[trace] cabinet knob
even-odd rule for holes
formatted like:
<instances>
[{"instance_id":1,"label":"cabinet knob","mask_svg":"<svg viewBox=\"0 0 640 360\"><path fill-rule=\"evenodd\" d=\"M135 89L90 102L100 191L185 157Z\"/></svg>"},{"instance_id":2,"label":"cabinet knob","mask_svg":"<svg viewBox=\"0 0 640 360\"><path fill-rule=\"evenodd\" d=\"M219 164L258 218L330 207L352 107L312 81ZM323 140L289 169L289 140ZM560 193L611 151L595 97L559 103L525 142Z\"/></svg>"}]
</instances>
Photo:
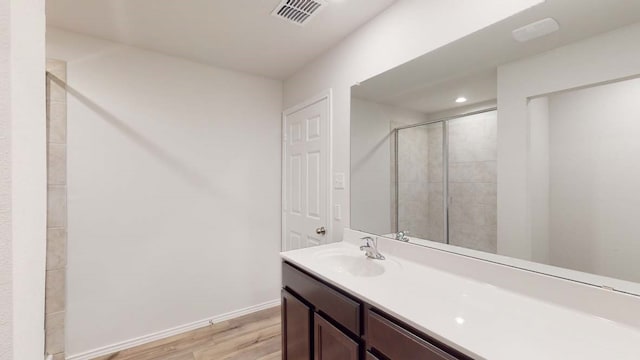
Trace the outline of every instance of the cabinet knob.
<instances>
[{"instance_id":1,"label":"cabinet knob","mask_svg":"<svg viewBox=\"0 0 640 360\"><path fill-rule=\"evenodd\" d=\"M321 227L316 229L316 233L320 235L325 235L326 231L325 227Z\"/></svg>"}]
</instances>

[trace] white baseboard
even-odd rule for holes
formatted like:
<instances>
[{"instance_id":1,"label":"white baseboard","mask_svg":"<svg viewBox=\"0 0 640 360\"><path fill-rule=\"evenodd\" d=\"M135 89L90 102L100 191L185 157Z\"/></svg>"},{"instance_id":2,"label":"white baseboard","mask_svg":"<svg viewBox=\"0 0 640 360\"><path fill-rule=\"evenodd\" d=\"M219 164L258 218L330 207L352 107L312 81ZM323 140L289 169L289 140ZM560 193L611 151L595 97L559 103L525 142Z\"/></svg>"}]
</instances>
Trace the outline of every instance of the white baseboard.
<instances>
[{"instance_id":1,"label":"white baseboard","mask_svg":"<svg viewBox=\"0 0 640 360\"><path fill-rule=\"evenodd\" d=\"M172 328L150 334L128 340L106 346L78 354L67 356L66 360L87 360L106 355L169 337L211 325L211 322L216 323L228 320L263 310L280 305L280 299L276 299L271 301L241 309L217 316L204 319Z\"/></svg>"}]
</instances>

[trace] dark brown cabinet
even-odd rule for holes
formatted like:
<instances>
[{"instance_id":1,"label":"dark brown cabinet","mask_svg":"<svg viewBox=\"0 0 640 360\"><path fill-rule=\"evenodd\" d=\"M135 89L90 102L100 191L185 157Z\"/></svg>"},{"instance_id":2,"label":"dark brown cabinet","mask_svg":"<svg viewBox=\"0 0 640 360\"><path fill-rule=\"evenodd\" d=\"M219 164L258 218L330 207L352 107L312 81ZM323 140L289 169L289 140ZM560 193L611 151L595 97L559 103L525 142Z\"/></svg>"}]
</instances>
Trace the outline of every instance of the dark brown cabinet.
<instances>
[{"instance_id":1,"label":"dark brown cabinet","mask_svg":"<svg viewBox=\"0 0 640 360\"><path fill-rule=\"evenodd\" d=\"M365 358L367 360L380 360L380 359L376 357L372 354L370 353L372 352L367 352Z\"/></svg>"},{"instance_id":2,"label":"dark brown cabinet","mask_svg":"<svg viewBox=\"0 0 640 360\"><path fill-rule=\"evenodd\" d=\"M355 335L359 336L361 333L361 321L360 317L361 309L361 303L347 295L317 280L311 276L284 262L283 267L283 287L289 291L296 294L307 301L314 306L314 311L323 313L340 324Z\"/></svg>"},{"instance_id":3,"label":"dark brown cabinet","mask_svg":"<svg viewBox=\"0 0 640 360\"><path fill-rule=\"evenodd\" d=\"M326 283L310 274L286 262L283 265L283 287L282 294L283 360L437 360L473 360L453 348L440 343L351 295Z\"/></svg>"},{"instance_id":4,"label":"dark brown cabinet","mask_svg":"<svg viewBox=\"0 0 640 360\"><path fill-rule=\"evenodd\" d=\"M339 359L350 360L359 360L359 344L326 320L320 315L316 313L314 316L314 360L335 360Z\"/></svg>"},{"instance_id":5,"label":"dark brown cabinet","mask_svg":"<svg viewBox=\"0 0 640 360\"><path fill-rule=\"evenodd\" d=\"M283 359L296 360L303 360L310 359L312 348L312 340L311 336L312 324L312 312L310 308L294 296L285 290L282 290L282 317Z\"/></svg>"},{"instance_id":6,"label":"dark brown cabinet","mask_svg":"<svg viewBox=\"0 0 640 360\"><path fill-rule=\"evenodd\" d=\"M387 358L391 359L416 360L456 360L455 356L451 355L432 344L371 310L369 310L367 316L367 335L368 345L377 352L382 354Z\"/></svg>"},{"instance_id":7,"label":"dark brown cabinet","mask_svg":"<svg viewBox=\"0 0 640 360\"><path fill-rule=\"evenodd\" d=\"M360 334L362 329L361 319L362 303L337 290L289 264L283 263L283 279L282 302L283 360L360 360L361 344Z\"/></svg>"}]
</instances>

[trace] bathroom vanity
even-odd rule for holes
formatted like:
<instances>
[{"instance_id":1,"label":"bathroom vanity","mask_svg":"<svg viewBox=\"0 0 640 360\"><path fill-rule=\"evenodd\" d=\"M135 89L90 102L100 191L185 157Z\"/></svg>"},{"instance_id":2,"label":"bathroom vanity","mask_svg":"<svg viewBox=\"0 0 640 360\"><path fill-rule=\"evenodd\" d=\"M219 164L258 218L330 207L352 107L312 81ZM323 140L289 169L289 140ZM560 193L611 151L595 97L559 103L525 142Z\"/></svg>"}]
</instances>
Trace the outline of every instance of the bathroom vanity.
<instances>
[{"instance_id":1,"label":"bathroom vanity","mask_svg":"<svg viewBox=\"0 0 640 360\"><path fill-rule=\"evenodd\" d=\"M386 260L368 259L360 248L364 244L360 237L370 235L347 229L343 242L281 253L282 261L282 310L283 360L329 360L489 359L493 360L614 359L640 359L640 331L635 322L635 316L626 316L606 309L625 309L636 311L640 305L636 297L613 293L607 290L429 248L377 237L378 249ZM588 308L593 303L607 304L606 308Z\"/></svg>"},{"instance_id":2,"label":"bathroom vanity","mask_svg":"<svg viewBox=\"0 0 640 360\"><path fill-rule=\"evenodd\" d=\"M443 344L351 294L344 292L287 262L283 262L282 312L283 334L283 350L285 359L308 359L328 360L343 359L347 360L368 359L432 359L437 360L472 359L453 348Z\"/></svg>"}]
</instances>

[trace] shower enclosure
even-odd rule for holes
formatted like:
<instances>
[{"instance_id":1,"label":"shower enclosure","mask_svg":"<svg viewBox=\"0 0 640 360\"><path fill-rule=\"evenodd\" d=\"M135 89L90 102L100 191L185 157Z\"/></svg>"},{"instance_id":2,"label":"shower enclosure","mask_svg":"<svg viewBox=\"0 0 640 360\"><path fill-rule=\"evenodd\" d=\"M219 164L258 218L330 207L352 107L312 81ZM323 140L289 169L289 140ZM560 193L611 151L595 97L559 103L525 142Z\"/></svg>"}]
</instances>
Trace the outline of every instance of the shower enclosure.
<instances>
[{"instance_id":1,"label":"shower enclosure","mask_svg":"<svg viewBox=\"0 0 640 360\"><path fill-rule=\"evenodd\" d=\"M466 114L393 129L394 151L392 190L392 225L395 231L409 231L411 238L435 241L495 253L497 249L497 185L496 161L497 119L496 108Z\"/></svg>"}]
</instances>

